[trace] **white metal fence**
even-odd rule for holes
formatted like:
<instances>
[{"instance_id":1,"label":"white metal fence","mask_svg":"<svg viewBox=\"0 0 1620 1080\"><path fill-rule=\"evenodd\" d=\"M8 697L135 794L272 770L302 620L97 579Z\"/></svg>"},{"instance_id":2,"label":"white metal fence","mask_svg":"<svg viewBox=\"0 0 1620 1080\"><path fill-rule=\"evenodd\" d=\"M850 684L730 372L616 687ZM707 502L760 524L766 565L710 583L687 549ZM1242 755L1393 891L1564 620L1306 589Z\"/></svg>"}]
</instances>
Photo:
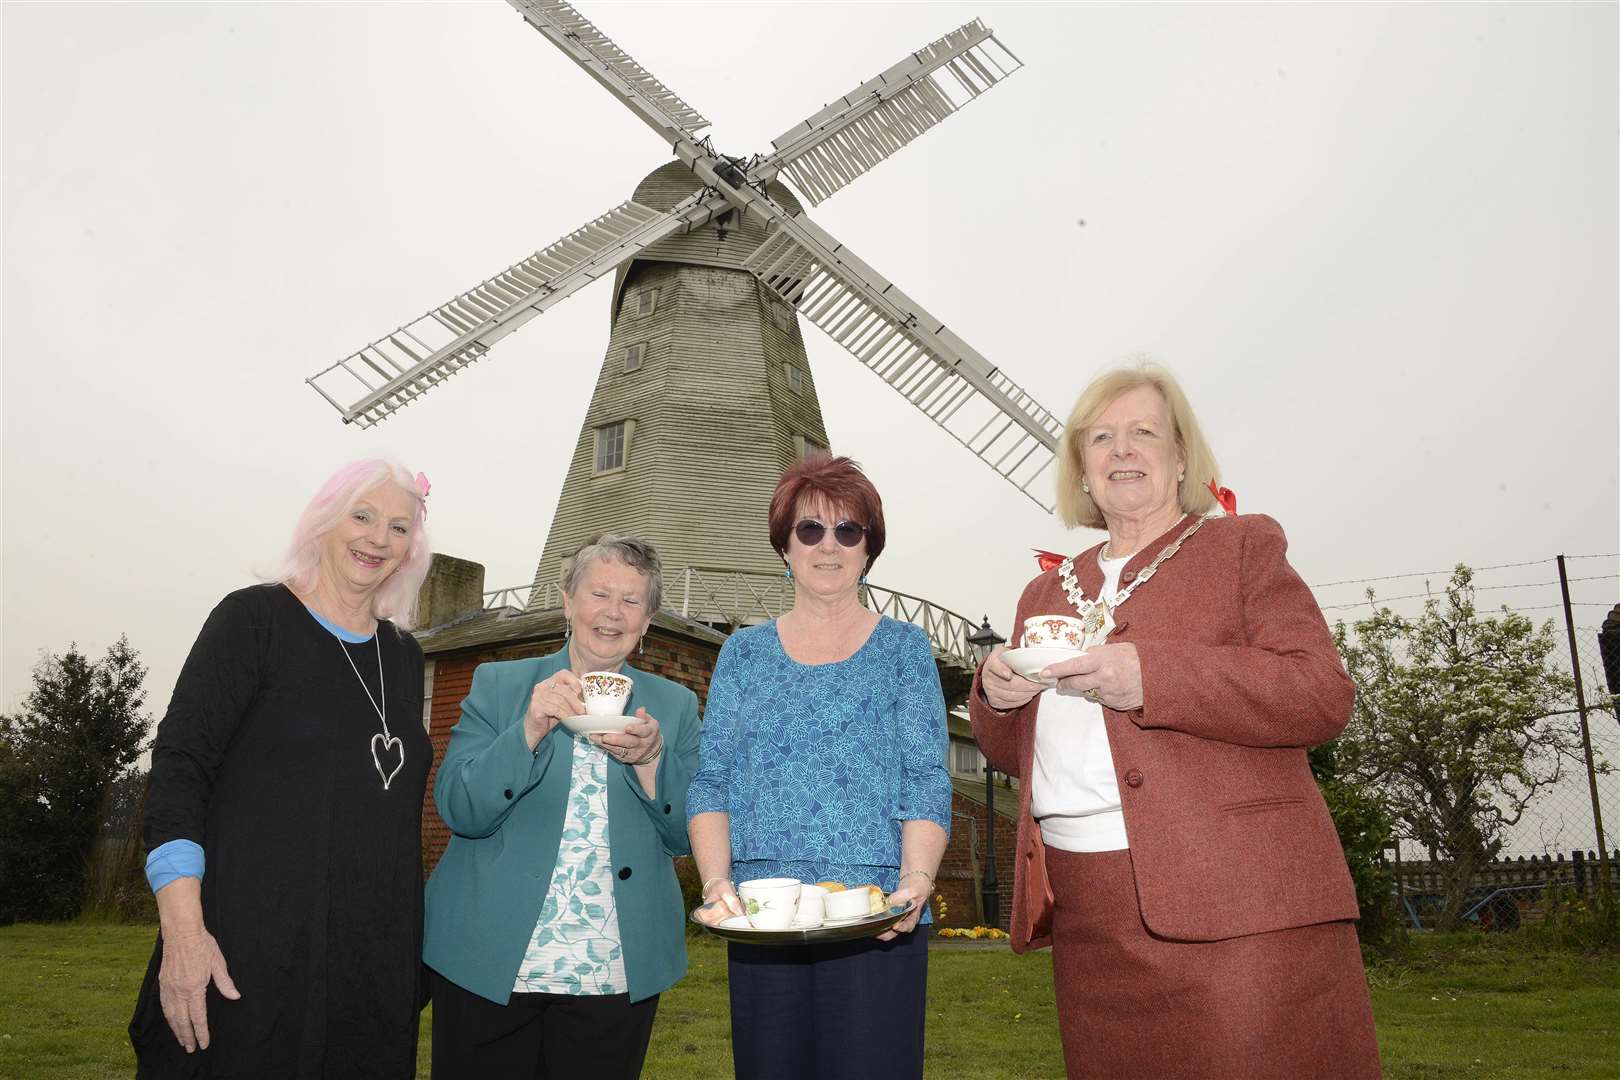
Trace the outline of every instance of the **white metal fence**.
<instances>
[{"instance_id":1,"label":"white metal fence","mask_svg":"<svg viewBox=\"0 0 1620 1080\"><path fill-rule=\"evenodd\" d=\"M784 613L793 603L793 586L783 576L715 567L687 567L666 576L664 584L665 606L694 621L733 628L760 622ZM969 671L977 665L974 648L968 640L977 628L968 618L920 597L868 584L862 590L863 603L874 612L923 627L938 658ZM561 606L560 588L555 582L539 586L508 587L484 592L484 609L542 610Z\"/></svg>"}]
</instances>

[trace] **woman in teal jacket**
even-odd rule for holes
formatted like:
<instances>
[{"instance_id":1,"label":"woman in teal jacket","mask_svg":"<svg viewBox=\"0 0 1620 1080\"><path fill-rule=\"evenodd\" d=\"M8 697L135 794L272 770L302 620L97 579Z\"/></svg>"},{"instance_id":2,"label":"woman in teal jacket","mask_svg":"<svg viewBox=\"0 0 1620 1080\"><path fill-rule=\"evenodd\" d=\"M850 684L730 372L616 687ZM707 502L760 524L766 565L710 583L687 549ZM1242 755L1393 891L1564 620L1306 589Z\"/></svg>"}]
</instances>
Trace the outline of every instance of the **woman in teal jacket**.
<instances>
[{"instance_id":1,"label":"woman in teal jacket","mask_svg":"<svg viewBox=\"0 0 1620 1080\"><path fill-rule=\"evenodd\" d=\"M685 792L696 766L699 730L696 696L687 688L624 664L647 629L660 600L660 564L647 543L604 534L579 551L562 585L570 637L564 649L547 657L479 665L435 782L435 804L454 835L427 887L424 955L433 994L433 1077L591 1077L595 1080L634 1079L641 1071L659 995L686 972L684 909L670 856L689 854ZM591 671L619 671L633 680L625 732L576 737L557 721L584 712L579 676Z\"/></svg>"}]
</instances>

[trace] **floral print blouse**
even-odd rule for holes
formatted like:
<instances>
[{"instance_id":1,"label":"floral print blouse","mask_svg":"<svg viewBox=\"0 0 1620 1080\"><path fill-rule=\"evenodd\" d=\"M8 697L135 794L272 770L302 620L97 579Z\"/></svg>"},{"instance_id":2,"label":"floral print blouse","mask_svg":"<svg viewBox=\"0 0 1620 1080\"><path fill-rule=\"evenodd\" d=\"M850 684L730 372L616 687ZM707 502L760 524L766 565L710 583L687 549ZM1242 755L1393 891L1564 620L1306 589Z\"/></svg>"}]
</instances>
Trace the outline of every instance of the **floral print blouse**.
<instances>
[{"instance_id":1,"label":"floral print blouse","mask_svg":"<svg viewBox=\"0 0 1620 1080\"><path fill-rule=\"evenodd\" d=\"M814 665L797 663L783 649L774 621L736 631L723 645L712 680L702 728L699 768L688 789L688 818L710 811L729 812L734 880L780 875L896 888L903 820L931 820L949 833L951 787L946 765L947 738L943 697L931 647L922 628L883 616L861 649L843 661Z\"/></svg>"},{"instance_id":2,"label":"floral print blouse","mask_svg":"<svg viewBox=\"0 0 1620 1080\"><path fill-rule=\"evenodd\" d=\"M560 844L550 887L513 988L515 992L566 994L581 996L618 994L628 992L614 894L608 823L606 752L586 738L575 735L570 788Z\"/></svg>"}]
</instances>

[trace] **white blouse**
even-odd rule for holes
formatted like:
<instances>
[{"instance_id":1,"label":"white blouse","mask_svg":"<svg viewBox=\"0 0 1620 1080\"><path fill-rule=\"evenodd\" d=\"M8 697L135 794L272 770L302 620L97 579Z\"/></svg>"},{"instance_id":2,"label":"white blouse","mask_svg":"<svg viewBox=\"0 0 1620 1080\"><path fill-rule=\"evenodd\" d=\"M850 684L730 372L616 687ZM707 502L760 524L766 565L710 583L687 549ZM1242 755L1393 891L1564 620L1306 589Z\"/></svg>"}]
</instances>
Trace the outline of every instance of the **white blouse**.
<instances>
[{"instance_id":1,"label":"white blouse","mask_svg":"<svg viewBox=\"0 0 1620 1080\"><path fill-rule=\"evenodd\" d=\"M1096 852L1128 849L1117 779L1101 706L1073 692L1048 689L1041 695L1037 709L1034 762L1031 779L1031 807L1046 845L1070 852ZM1105 579L1100 593L1111 601L1118 589L1119 577L1130 557L1103 560L1099 551L1098 562Z\"/></svg>"}]
</instances>

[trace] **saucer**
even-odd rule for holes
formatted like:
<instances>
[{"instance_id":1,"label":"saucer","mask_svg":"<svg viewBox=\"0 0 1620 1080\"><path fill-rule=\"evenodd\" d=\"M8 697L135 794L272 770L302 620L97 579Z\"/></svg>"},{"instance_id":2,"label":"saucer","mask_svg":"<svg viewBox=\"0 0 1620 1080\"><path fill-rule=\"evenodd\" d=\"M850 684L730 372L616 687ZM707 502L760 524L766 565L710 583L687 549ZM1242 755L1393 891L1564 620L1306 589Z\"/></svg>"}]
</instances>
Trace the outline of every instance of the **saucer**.
<instances>
[{"instance_id":1,"label":"saucer","mask_svg":"<svg viewBox=\"0 0 1620 1080\"><path fill-rule=\"evenodd\" d=\"M616 733L622 732L634 718L620 714L586 714L577 716L559 718L560 722L566 729L577 734Z\"/></svg>"},{"instance_id":2,"label":"saucer","mask_svg":"<svg viewBox=\"0 0 1620 1080\"><path fill-rule=\"evenodd\" d=\"M1038 673L1046 667L1058 662L1074 658L1082 654L1083 650L1057 646L1038 646L1009 650L1001 654L1003 660L1016 672L1027 679L1048 686L1056 686L1056 680L1038 678Z\"/></svg>"},{"instance_id":3,"label":"saucer","mask_svg":"<svg viewBox=\"0 0 1620 1080\"><path fill-rule=\"evenodd\" d=\"M825 919L822 925L828 927L851 926L871 920L883 918L886 913L872 914L865 914L837 919Z\"/></svg>"},{"instance_id":4,"label":"saucer","mask_svg":"<svg viewBox=\"0 0 1620 1080\"><path fill-rule=\"evenodd\" d=\"M910 907L891 907L883 913L835 922L827 922L817 928L792 927L780 930L764 930L753 928L744 916L733 916L714 926L700 923L693 912L691 920L716 936L732 941L776 945L793 945L852 940L876 936L903 919L910 911Z\"/></svg>"}]
</instances>

